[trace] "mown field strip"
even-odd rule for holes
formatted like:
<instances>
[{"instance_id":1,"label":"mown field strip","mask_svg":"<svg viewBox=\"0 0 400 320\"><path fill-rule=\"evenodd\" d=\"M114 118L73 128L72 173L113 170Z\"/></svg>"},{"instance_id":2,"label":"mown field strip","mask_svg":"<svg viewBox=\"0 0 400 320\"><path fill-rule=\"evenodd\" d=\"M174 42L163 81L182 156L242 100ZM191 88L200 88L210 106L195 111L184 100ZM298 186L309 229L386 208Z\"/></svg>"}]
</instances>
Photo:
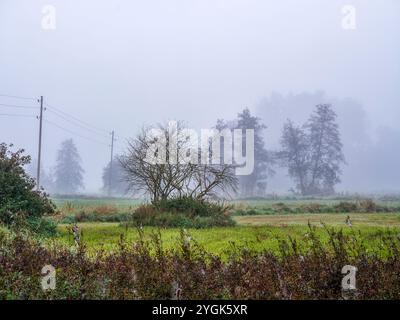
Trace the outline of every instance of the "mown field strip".
<instances>
[{"instance_id":1,"label":"mown field strip","mask_svg":"<svg viewBox=\"0 0 400 320\"><path fill-rule=\"evenodd\" d=\"M389 213L391 214L383 213L353 213L347 214L301 214L279 215L262 215L240 216L233 217L240 225L249 226L261 226L265 225L276 226L301 225L306 225L310 222L314 225L320 225L324 223L331 226L340 226L347 227L345 221L347 216L350 216L353 227L373 226L388 227L400 227L400 213Z\"/></svg>"}]
</instances>

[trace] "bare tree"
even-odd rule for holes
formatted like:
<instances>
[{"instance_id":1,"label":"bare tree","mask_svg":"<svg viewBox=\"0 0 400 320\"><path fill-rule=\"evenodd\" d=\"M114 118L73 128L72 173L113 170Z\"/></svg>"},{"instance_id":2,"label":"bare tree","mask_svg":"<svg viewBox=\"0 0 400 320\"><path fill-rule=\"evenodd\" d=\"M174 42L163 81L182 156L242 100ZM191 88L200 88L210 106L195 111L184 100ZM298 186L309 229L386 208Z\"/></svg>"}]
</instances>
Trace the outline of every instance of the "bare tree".
<instances>
[{"instance_id":1,"label":"bare tree","mask_svg":"<svg viewBox=\"0 0 400 320\"><path fill-rule=\"evenodd\" d=\"M175 196L179 197L188 196L200 199L217 196L219 192L228 192L228 190L236 190L237 180L234 174L233 166L220 164L206 163L201 163L201 151L198 147L198 141L194 141L189 132L184 126L182 122L178 122L175 128L165 125L159 125L153 128L145 128L133 139L128 142L127 152L118 159L124 169L126 179L133 190L146 192L154 202ZM154 128L158 133L154 134ZM208 155L212 158L212 152Z\"/></svg>"}]
</instances>

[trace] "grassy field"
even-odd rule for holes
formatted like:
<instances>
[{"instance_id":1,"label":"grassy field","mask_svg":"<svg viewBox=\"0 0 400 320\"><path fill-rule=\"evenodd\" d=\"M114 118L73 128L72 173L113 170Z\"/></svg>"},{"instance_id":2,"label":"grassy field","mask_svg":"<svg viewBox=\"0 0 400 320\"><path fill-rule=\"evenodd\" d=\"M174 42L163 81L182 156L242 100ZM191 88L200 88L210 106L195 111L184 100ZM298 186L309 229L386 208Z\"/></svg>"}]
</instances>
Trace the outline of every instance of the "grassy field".
<instances>
[{"instance_id":1,"label":"grassy field","mask_svg":"<svg viewBox=\"0 0 400 320\"><path fill-rule=\"evenodd\" d=\"M293 208L315 204L333 206L341 203L341 200L324 200L264 200L232 201L233 211L254 212L250 215L239 215L233 216L238 225L234 227L199 229L191 229L187 230L195 242L209 251L219 255L224 255L235 246L251 248L258 251L267 250L277 251L279 246L279 239L285 239L291 237L299 241L302 245L307 246L308 223L318 227L318 235L325 241L327 235L323 228L323 224L338 229L343 229L345 233L361 233L361 236L367 239L368 246L373 250L375 239L384 233L395 235L400 234L400 213L326 213L266 214L270 208L282 205ZM101 249L111 251L116 248L122 237L130 243L138 239L138 231L134 228L126 227L123 222L85 222L78 224L82 234L82 239L90 251ZM94 212L100 216L133 212L144 201L125 199L55 199L54 201L63 216L72 216L84 212ZM173 247L179 242L180 228L161 229L164 247L168 249ZM74 242L68 224L59 224L59 236L54 241L59 242L67 246L73 246ZM146 237L150 238L151 234L158 231L156 227L144 227ZM400 206L399 201L377 201L377 203L389 206ZM347 215L351 217L353 227L349 228L345 222Z\"/></svg>"},{"instance_id":2,"label":"grassy field","mask_svg":"<svg viewBox=\"0 0 400 320\"><path fill-rule=\"evenodd\" d=\"M8 269L0 286L0 296L17 299L24 296L34 299L168 299L175 298L177 282L184 298L192 299L342 299L341 272L344 265L357 266L357 299L398 299L399 294L398 279L400 244L400 208L396 206L391 209L374 207L375 211L361 211L364 207L359 205L351 212L352 203L337 202L321 207L321 201L312 205L308 202L234 202L234 210L223 208L222 214L226 216L230 213L237 224L229 227L210 227L195 229L145 227L141 230L132 226L132 214L141 201L110 199L93 199L83 200L57 199L58 214L52 217L58 224L56 237L26 237L26 233L14 235L5 230L0 238L1 269ZM55 266L57 271L57 288L50 296L39 288L38 267L49 263ZM74 223L78 225L81 237L81 245L77 247L71 230ZM120 217L124 214L127 220L109 220L110 216ZM173 214L178 212L160 211L158 215ZM149 212L138 216L140 224ZM352 227L346 224L347 215L351 217ZM326 208L342 209L347 211L325 211ZM291 210L287 210L287 206L294 206ZM320 212L312 210L320 207ZM91 220L81 218L91 216Z\"/></svg>"},{"instance_id":3,"label":"grassy field","mask_svg":"<svg viewBox=\"0 0 400 320\"><path fill-rule=\"evenodd\" d=\"M240 216L234 218L238 223L237 227L198 229L190 229L186 231L192 236L193 240L208 251L220 255L224 255L234 247L245 247L260 251L267 249L277 251L279 244L278 240L290 237L297 240L307 247L308 222L317 227L319 236L325 241L327 237L326 233L321 222L338 229L342 228L347 234L360 232L362 237L366 238L370 249L374 249L374 240L384 233L398 234L400 230L400 214L350 214L353 224L352 228L347 227L345 223L346 214L298 214L294 215L280 215ZM82 233L82 240L90 250L104 249L109 251L115 249L122 237L125 241L132 242L138 239L138 231L134 228L128 228L118 223L79 223L79 227ZM173 248L179 242L180 230L175 228L160 230L165 249ZM59 225L60 234L56 241L68 246L73 246L73 236L68 230L68 225ZM158 228L144 227L146 237L150 238L152 233L157 232Z\"/></svg>"},{"instance_id":4,"label":"grassy field","mask_svg":"<svg viewBox=\"0 0 400 320\"><path fill-rule=\"evenodd\" d=\"M51 199L60 211L67 212L76 212L80 210L84 210L89 208L108 207L114 207L121 211L128 211L132 210L144 202L142 200L130 199L109 199L105 198L103 199L99 198L87 199L80 199L58 198Z\"/></svg>"},{"instance_id":5,"label":"grassy field","mask_svg":"<svg viewBox=\"0 0 400 320\"><path fill-rule=\"evenodd\" d=\"M346 200L340 199L290 199L278 200L280 199L275 200L271 199L265 200L235 200L230 202L238 206L244 206L256 208L271 207L279 203L283 203L288 206L294 206L314 204L329 205L334 205L344 201L356 201L358 198L351 198ZM400 200L384 200L374 199L375 203L388 206L400 206Z\"/></svg>"},{"instance_id":6,"label":"grassy field","mask_svg":"<svg viewBox=\"0 0 400 320\"><path fill-rule=\"evenodd\" d=\"M264 225L273 226L278 226L283 227L297 225L307 225L309 221L312 225L318 225L324 223L330 226L341 227L346 228L347 226L345 222L347 216L350 216L353 227L357 227L362 229L366 227L400 227L400 214L394 213L352 213L348 214L334 213L329 214L308 214L274 215L263 215L241 216L234 217L235 219L240 225L247 226L260 226Z\"/></svg>"}]
</instances>

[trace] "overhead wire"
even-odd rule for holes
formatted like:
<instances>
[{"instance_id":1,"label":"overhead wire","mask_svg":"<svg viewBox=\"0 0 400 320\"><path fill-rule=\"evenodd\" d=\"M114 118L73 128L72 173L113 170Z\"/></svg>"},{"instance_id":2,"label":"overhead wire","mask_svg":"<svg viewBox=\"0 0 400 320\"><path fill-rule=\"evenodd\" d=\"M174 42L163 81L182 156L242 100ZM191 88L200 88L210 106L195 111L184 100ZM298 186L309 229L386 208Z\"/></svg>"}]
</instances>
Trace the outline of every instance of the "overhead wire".
<instances>
[{"instance_id":1,"label":"overhead wire","mask_svg":"<svg viewBox=\"0 0 400 320\"><path fill-rule=\"evenodd\" d=\"M1 114L0 112L0 116L4 116L19 117L31 117L36 118L36 116L35 115L19 114L2 113Z\"/></svg>"},{"instance_id":2,"label":"overhead wire","mask_svg":"<svg viewBox=\"0 0 400 320\"><path fill-rule=\"evenodd\" d=\"M18 96L14 95L0 94L0 97L15 98L15 99L28 100L37 100L37 98L27 97Z\"/></svg>"},{"instance_id":3,"label":"overhead wire","mask_svg":"<svg viewBox=\"0 0 400 320\"><path fill-rule=\"evenodd\" d=\"M7 104L0 103L0 106L4 107L13 108L31 109L38 109L38 107L36 106L25 106L21 105Z\"/></svg>"},{"instance_id":4,"label":"overhead wire","mask_svg":"<svg viewBox=\"0 0 400 320\"><path fill-rule=\"evenodd\" d=\"M48 103L45 102L44 104L50 109L48 110L52 110L59 113L76 121L86 126L98 131L109 134L111 132L107 130L106 130L90 124L76 117L61 110L60 109L48 104Z\"/></svg>"},{"instance_id":5,"label":"overhead wire","mask_svg":"<svg viewBox=\"0 0 400 320\"><path fill-rule=\"evenodd\" d=\"M54 106L44 102L45 110L49 112L62 120L82 129L80 130L85 130L100 137L108 139L109 137L105 135L105 133L110 134L110 132L106 130L93 125L78 118ZM51 120L43 119L43 121L51 125L76 136L96 143L104 145L109 146L109 144L85 135L83 135L73 130L66 128ZM8 108L23 109L39 109L39 106L29 106L16 104L12 104L0 103L0 107ZM4 97L18 99L26 100L39 101L37 98L33 98L13 95L4 94L0 94L0 97ZM0 113L0 116L25 117L36 118L38 117L34 115L5 113Z\"/></svg>"},{"instance_id":6,"label":"overhead wire","mask_svg":"<svg viewBox=\"0 0 400 320\"><path fill-rule=\"evenodd\" d=\"M76 132L59 125L58 124L53 122L46 119L43 120L43 121L58 128L67 132L74 135L87 140L100 144L107 146L109 146L109 144L100 141L86 136L84 136Z\"/></svg>"}]
</instances>

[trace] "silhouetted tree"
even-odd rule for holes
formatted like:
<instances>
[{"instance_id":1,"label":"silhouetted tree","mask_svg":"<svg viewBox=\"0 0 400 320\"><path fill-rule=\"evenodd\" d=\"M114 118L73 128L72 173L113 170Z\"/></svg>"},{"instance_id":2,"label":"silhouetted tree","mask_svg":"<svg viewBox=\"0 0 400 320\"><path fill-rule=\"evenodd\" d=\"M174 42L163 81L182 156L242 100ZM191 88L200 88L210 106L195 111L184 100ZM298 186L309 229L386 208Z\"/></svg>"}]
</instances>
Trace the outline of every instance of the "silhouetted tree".
<instances>
[{"instance_id":1,"label":"silhouetted tree","mask_svg":"<svg viewBox=\"0 0 400 320\"><path fill-rule=\"evenodd\" d=\"M281 141L282 149L281 155L285 165L288 167L289 174L296 182L296 187L302 195L323 195L334 194L334 185L340 182L341 164L345 163L338 125L336 121L336 114L329 104L321 104L316 106L315 110L308 121L302 128L296 127L289 121L284 127L283 133Z\"/></svg>"},{"instance_id":2,"label":"silhouetted tree","mask_svg":"<svg viewBox=\"0 0 400 320\"><path fill-rule=\"evenodd\" d=\"M303 127L296 127L290 119L284 126L281 141L282 150L280 153L280 157L283 165L287 167L289 175L296 183L296 187L303 195L307 193L308 186L309 158L309 141Z\"/></svg>"},{"instance_id":3,"label":"silhouetted tree","mask_svg":"<svg viewBox=\"0 0 400 320\"><path fill-rule=\"evenodd\" d=\"M129 188L129 186L125 178L125 172L121 165L120 161L118 156L116 156L113 161L112 168L112 173L111 170L111 163L110 161L103 170L103 174L102 178L103 182L103 186L102 191L107 195L110 191L110 195L118 195L120 196L125 195ZM111 186L110 184L111 181Z\"/></svg>"},{"instance_id":4,"label":"silhouetted tree","mask_svg":"<svg viewBox=\"0 0 400 320\"><path fill-rule=\"evenodd\" d=\"M255 116L252 116L248 108L239 113L238 116L235 129L241 129L245 132L246 129L254 129L254 170L252 174L239 177L239 189L242 196L247 197L264 194L267 186L267 178L274 173L272 166L274 163L274 158L272 152L267 151L263 137L263 131L267 127L261 123L261 119ZM244 133L243 135L243 149L246 150L246 141Z\"/></svg>"},{"instance_id":5,"label":"silhouetted tree","mask_svg":"<svg viewBox=\"0 0 400 320\"><path fill-rule=\"evenodd\" d=\"M72 139L69 139L62 142L61 147L57 155L57 161L54 174L55 174L55 185L57 193L72 194L76 193L79 189L84 187L83 182L83 175L84 171L81 165L81 160L77 149Z\"/></svg>"},{"instance_id":6,"label":"silhouetted tree","mask_svg":"<svg viewBox=\"0 0 400 320\"><path fill-rule=\"evenodd\" d=\"M327 104L316 105L316 109L305 127L309 130L309 134L311 153L311 180L308 192L315 193L321 192L325 194L330 194L334 193L334 185L340 182L340 178L341 170L340 166L345 160L342 150L342 145L338 125L336 121L336 114L332 109L331 105Z\"/></svg>"}]
</instances>

